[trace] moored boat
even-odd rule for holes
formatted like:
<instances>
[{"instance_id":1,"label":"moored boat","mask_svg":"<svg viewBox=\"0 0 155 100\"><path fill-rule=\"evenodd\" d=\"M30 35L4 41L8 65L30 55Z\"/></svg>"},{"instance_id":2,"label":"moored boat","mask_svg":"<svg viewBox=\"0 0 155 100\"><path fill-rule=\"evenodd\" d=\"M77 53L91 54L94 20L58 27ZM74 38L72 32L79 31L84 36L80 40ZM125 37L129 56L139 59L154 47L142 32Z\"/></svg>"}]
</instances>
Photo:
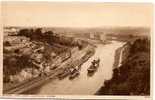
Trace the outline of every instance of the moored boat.
<instances>
[{"instance_id":1,"label":"moored boat","mask_svg":"<svg viewBox=\"0 0 155 100\"><path fill-rule=\"evenodd\" d=\"M66 77L70 74L70 71L69 70L65 70L64 72L58 75L58 77L60 80L65 78Z\"/></svg>"},{"instance_id":2,"label":"moored boat","mask_svg":"<svg viewBox=\"0 0 155 100\"><path fill-rule=\"evenodd\" d=\"M79 75L81 73L78 71L79 70L74 68L71 72L69 78L69 79L73 79Z\"/></svg>"},{"instance_id":3,"label":"moored boat","mask_svg":"<svg viewBox=\"0 0 155 100\"><path fill-rule=\"evenodd\" d=\"M73 79L78 76L79 76L80 73L77 71L76 72L70 75L69 79Z\"/></svg>"}]
</instances>

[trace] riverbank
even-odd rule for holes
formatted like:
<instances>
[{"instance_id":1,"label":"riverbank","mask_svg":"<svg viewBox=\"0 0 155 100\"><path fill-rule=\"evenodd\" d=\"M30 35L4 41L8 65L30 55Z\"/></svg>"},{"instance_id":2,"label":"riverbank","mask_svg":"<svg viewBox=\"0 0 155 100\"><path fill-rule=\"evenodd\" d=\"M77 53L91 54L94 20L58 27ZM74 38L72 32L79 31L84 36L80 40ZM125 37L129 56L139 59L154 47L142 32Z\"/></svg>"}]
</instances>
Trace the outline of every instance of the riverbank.
<instances>
[{"instance_id":1,"label":"riverbank","mask_svg":"<svg viewBox=\"0 0 155 100\"><path fill-rule=\"evenodd\" d=\"M121 42L113 41L112 40L110 44L102 45L104 44L96 44L95 53L94 55L89 58L86 62L82 64L80 69L79 71L80 75L76 77L72 80L69 79L69 76L67 76L61 80L57 78L53 80L48 80L45 84L32 89L24 94L28 94L43 95L93 95L102 85L104 81L104 80L101 79L110 79L112 75L113 64L114 60L115 50L123 45L123 43ZM89 76L87 70L90 66L92 61L98 58L100 58L100 66L96 72L91 76Z\"/></svg>"},{"instance_id":2,"label":"riverbank","mask_svg":"<svg viewBox=\"0 0 155 100\"><path fill-rule=\"evenodd\" d=\"M123 55L127 59L123 59L122 62L121 66L118 67L113 69L113 75L111 79L104 82L104 86L101 87L96 93L96 95L149 95L150 93L150 44L149 40L144 38L145 39L138 39L133 42L134 43L130 45L130 50L128 50L129 54L127 57L127 55ZM126 50L125 51L126 53Z\"/></svg>"},{"instance_id":3,"label":"riverbank","mask_svg":"<svg viewBox=\"0 0 155 100\"><path fill-rule=\"evenodd\" d=\"M47 81L55 78L58 77L59 74L64 73L64 70L67 68L79 66L81 65L91 57L94 53L93 47L89 45L87 46L78 52L75 52L75 54L72 54L72 58L76 58L73 60L71 58L67 60L62 63L61 64L58 68L52 71L46 75L41 76L36 78L31 79L21 83L16 86L11 88L11 89L3 91L5 95L6 94L17 94L22 93L29 90L30 89L34 88L43 84L47 82Z\"/></svg>"}]
</instances>

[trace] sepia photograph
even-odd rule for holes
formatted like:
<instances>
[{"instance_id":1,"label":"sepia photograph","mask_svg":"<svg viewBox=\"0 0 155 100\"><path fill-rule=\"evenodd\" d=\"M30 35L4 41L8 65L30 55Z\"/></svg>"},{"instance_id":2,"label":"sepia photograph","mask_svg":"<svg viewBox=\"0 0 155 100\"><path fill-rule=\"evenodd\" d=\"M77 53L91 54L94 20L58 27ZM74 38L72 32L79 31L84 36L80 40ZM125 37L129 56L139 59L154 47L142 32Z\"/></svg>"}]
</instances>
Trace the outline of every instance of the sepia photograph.
<instances>
[{"instance_id":1,"label":"sepia photograph","mask_svg":"<svg viewBox=\"0 0 155 100\"><path fill-rule=\"evenodd\" d=\"M6 1L1 2L3 27L3 90L3 95L8 96L13 95L20 95L51 96L58 95L101 96L145 96L150 97L151 91L151 48L152 34L153 12L153 4L149 3L122 3L76 2L46 2Z\"/></svg>"}]
</instances>

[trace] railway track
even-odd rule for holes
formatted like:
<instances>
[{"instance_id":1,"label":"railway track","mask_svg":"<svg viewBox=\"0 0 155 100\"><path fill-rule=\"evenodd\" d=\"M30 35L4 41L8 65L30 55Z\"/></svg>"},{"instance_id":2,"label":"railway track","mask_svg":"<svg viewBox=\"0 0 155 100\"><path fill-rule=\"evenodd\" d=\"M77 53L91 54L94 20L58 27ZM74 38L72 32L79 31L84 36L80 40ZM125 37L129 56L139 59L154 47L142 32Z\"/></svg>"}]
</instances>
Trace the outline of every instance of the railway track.
<instances>
[{"instance_id":1,"label":"railway track","mask_svg":"<svg viewBox=\"0 0 155 100\"><path fill-rule=\"evenodd\" d=\"M6 91L4 91L4 94L18 94L23 93L23 92L35 87L37 87L39 85L44 84L42 83L47 82L45 81L53 77L54 77L58 74L60 74L58 72L60 71L56 72L55 74L54 72L52 73L49 74L51 75L38 77L34 79L32 79L22 84L18 85L18 87L15 87Z\"/></svg>"}]
</instances>

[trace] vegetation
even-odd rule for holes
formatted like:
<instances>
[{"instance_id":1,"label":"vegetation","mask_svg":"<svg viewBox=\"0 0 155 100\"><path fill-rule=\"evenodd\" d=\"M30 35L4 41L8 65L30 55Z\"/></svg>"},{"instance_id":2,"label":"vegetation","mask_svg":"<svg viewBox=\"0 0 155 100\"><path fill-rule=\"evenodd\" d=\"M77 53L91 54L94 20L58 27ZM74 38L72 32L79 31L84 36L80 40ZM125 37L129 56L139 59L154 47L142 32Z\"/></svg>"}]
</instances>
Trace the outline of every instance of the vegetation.
<instances>
[{"instance_id":1,"label":"vegetation","mask_svg":"<svg viewBox=\"0 0 155 100\"><path fill-rule=\"evenodd\" d=\"M11 46L10 42L8 41L6 41L2 44L5 46Z\"/></svg>"},{"instance_id":2,"label":"vegetation","mask_svg":"<svg viewBox=\"0 0 155 100\"><path fill-rule=\"evenodd\" d=\"M82 44L80 40L75 41L73 37L69 37L54 35L56 34L52 31L50 31L42 32L42 29L40 28L36 28L38 29L22 29L19 31L17 35L20 36L24 36L28 37L32 40L46 42L52 45L53 43L57 43L61 45L69 46L73 47L74 46L78 46L79 50L81 50L85 45Z\"/></svg>"},{"instance_id":3,"label":"vegetation","mask_svg":"<svg viewBox=\"0 0 155 100\"><path fill-rule=\"evenodd\" d=\"M41 28L36 28L38 29L22 29L18 32L17 36L24 36L28 38L30 38L30 42L32 41L33 44L39 46L37 47L42 47L45 49L40 53L43 55L42 60L46 61L47 62L52 62L54 58L55 57L61 54L66 53L67 53L70 51L70 47L78 46L80 50L85 46L80 42L82 41L75 41L74 38L70 37L60 36L56 35L53 31L49 31L43 32ZM20 72L25 68L31 68L36 66L31 62L33 62L31 56L29 55L33 55L33 54L29 52L36 48L27 47L23 50L17 47L15 50L6 48L9 46L12 47L11 42L7 41L6 41L3 43L4 45L3 51L4 55L3 62L4 68L3 66L4 78L3 76L4 83L9 83L10 75L16 75ZM40 58L36 58L34 59L38 59ZM65 54L63 55L66 56ZM35 54L34 55L35 57Z\"/></svg>"},{"instance_id":4,"label":"vegetation","mask_svg":"<svg viewBox=\"0 0 155 100\"><path fill-rule=\"evenodd\" d=\"M14 55L6 57L5 57L3 61L3 67L4 65L3 70L3 72L5 76L3 79L4 83L7 82L9 82L9 76L11 75L15 75L21 71L21 69L28 67L32 67L33 65L31 61L30 62L30 57L28 55L16 56L18 55Z\"/></svg>"},{"instance_id":5,"label":"vegetation","mask_svg":"<svg viewBox=\"0 0 155 100\"><path fill-rule=\"evenodd\" d=\"M129 51L129 55L125 62L124 60L121 66L119 68L115 68L113 71L113 76L111 80L106 80L103 87L101 87L101 89L95 94L102 95L139 95L149 95L150 93L150 41L146 38L142 39L139 39L135 40L131 46L130 50Z\"/></svg>"}]
</instances>

